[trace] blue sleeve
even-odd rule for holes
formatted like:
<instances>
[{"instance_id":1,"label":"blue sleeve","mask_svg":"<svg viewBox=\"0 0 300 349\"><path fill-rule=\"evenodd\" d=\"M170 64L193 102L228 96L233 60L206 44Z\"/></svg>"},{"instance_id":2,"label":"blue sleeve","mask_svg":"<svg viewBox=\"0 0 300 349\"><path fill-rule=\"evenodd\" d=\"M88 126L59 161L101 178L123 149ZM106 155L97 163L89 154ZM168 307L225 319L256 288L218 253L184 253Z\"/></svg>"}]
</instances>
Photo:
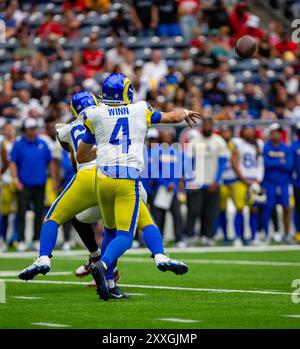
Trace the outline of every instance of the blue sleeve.
<instances>
[{"instance_id":1,"label":"blue sleeve","mask_svg":"<svg viewBox=\"0 0 300 349\"><path fill-rule=\"evenodd\" d=\"M10 153L10 158L9 156L10 161L17 163L19 158L19 148L18 144L20 143L16 142L15 142L12 149Z\"/></svg>"},{"instance_id":2,"label":"blue sleeve","mask_svg":"<svg viewBox=\"0 0 300 349\"><path fill-rule=\"evenodd\" d=\"M290 148L289 146L286 150L286 164L285 162L284 167L287 171L291 171L293 167L293 154L291 146Z\"/></svg>"},{"instance_id":3,"label":"blue sleeve","mask_svg":"<svg viewBox=\"0 0 300 349\"><path fill-rule=\"evenodd\" d=\"M95 137L96 136L92 134L90 130L86 127L86 130L84 135L83 136L82 141L87 144L95 144L96 142Z\"/></svg>"},{"instance_id":4,"label":"blue sleeve","mask_svg":"<svg viewBox=\"0 0 300 349\"><path fill-rule=\"evenodd\" d=\"M47 144L46 145L46 149L45 147L46 151L45 149L46 155L46 162L49 163L52 159L52 155L50 150Z\"/></svg>"},{"instance_id":5,"label":"blue sleeve","mask_svg":"<svg viewBox=\"0 0 300 349\"><path fill-rule=\"evenodd\" d=\"M220 183L223 171L224 171L227 161L227 157L223 156L222 156L218 158L218 166L217 173L215 178L215 182Z\"/></svg>"},{"instance_id":6,"label":"blue sleeve","mask_svg":"<svg viewBox=\"0 0 300 349\"><path fill-rule=\"evenodd\" d=\"M162 115L160 111L155 111L151 116L151 124L156 124L161 122L161 119Z\"/></svg>"}]
</instances>

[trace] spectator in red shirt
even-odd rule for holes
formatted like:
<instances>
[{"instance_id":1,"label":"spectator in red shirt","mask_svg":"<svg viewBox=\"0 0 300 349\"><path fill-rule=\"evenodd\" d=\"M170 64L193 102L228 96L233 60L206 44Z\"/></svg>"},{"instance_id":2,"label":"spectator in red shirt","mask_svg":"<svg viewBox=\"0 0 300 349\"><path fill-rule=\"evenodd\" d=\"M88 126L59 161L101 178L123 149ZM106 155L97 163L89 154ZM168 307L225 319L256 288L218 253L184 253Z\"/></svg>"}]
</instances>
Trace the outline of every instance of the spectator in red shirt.
<instances>
[{"instance_id":1,"label":"spectator in red shirt","mask_svg":"<svg viewBox=\"0 0 300 349\"><path fill-rule=\"evenodd\" d=\"M292 41L289 34L285 32L282 32L280 36L280 40L278 44L276 45L275 46L275 53L277 56L281 56L282 55L286 52L289 51L295 54L296 54L297 48L298 48L298 44Z\"/></svg>"},{"instance_id":2,"label":"spectator in red shirt","mask_svg":"<svg viewBox=\"0 0 300 349\"><path fill-rule=\"evenodd\" d=\"M180 19L180 23L183 35L189 42L192 38L193 29L196 27L197 23L196 17L200 6L200 1L198 0L178 0Z\"/></svg>"},{"instance_id":3,"label":"spectator in red shirt","mask_svg":"<svg viewBox=\"0 0 300 349\"><path fill-rule=\"evenodd\" d=\"M100 72L103 67L104 63L104 53L98 46L98 38L96 34L91 34L90 36L90 40L88 46L88 47L83 50L83 56L84 66L87 72L87 77L92 77L96 74Z\"/></svg>"},{"instance_id":4,"label":"spectator in red shirt","mask_svg":"<svg viewBox=\"0 0 300 349\"><path fill-rule=\"evenodd\" d=\"M54 17L52 13L48 12L45 15L45 20L40 26L38 30L37 34L44 39L48 37L49 35L54 33L55 34L59 36L62 36L63 34L63 30L59 24L54 21Z\"/></svg>"},{"instance_id":5,"label":"spectator in red shirt","mask_svg":"<svg viewBox=\"0 0 300 349\"><path fill-rule=\"evenodd\" d=\"M251 15L247 20L245 26L241 27L237 34L237 38L238 38L244 35L248 35L252 37L257 38L261 40L263 38L264 34L263 30L259 28L260 22L260 18L254 15Z\"/></svg>"},{"instance_id":6,"label":"spectator in red shirt","mask_svg":"<svg viewBox=\"0 0 300 349\"><path fill-rule=\"evenodd\" d=\"M86 9L86 5L85 0L65 0L63 6L63 11L69 10L71 9L76 11L77 12L82 12Z\"/></svg>"},{"instance_id":7,"label":"spectator in red shirt","mask_svg":"<svg viewBox=\"0 0 300 349\"><path fill-rule=\"evenodd\" d=\"M247 12L248 6L245 2L238 2L236 6L234 11L231 13L230 18L230 24L232 29L236 34L240 29L240 28L244 26L246 22L250 15L248 11Z\"/></svg>"}]
</instances>

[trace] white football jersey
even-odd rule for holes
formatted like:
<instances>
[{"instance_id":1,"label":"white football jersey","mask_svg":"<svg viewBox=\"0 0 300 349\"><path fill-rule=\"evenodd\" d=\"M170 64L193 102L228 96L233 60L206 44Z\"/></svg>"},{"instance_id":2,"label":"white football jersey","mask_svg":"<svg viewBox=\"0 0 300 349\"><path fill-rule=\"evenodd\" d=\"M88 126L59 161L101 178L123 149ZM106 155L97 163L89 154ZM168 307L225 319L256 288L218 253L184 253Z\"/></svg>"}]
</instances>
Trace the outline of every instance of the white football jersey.
<instances>
[{"instance_id":1,"label":"white football jersey","mask_svg":"<svg viewBox=\"0 0 300 349\"><path fill-rule=\"evenodd\" d=\"M76 160L76 154L79 144L85 133L85 128L83 124L83 119L81 114L76 120L70 123L66 124L56 124L57 137L60 142L67 143L71 148L73 152L75 160ZM93 168L96 164L96 160L85 163L79 163L76 161L77 171Z\"/></svg>"},{"instance_id":2,"label":"white football jersey","mask_svg":"<svg viewBox=\"0 0 300 349\"><path fill-rule=\"evenodd\" d=\"M234 138L232 141L238 153L239 157L239 168L243 177L250 180L255 180L262 181L264 173L263 158L262 153L264 144L262 140L258 139L257 138L258 148L254 145L241 138ZM256 152L259 151L259 154Z\"/></svg>"},{"instance_id":3,"label":"white football jersey","mask_svg":"<svg viewBox=\"0 0 300 349\"><path fill-rule=\"evenodd\" d=\"M144 164L143 148L147 127L151 122L151 117L154 111L150 105L143 101L132 104L119 106L110 106L103 103L98 107L83 112L85 125L95 137L97 145L97 166L101 168L107 168L109 173L110 169L115 170L118 168L133 168L139 171L143 170Z\"/></svg>"}]
</instances>

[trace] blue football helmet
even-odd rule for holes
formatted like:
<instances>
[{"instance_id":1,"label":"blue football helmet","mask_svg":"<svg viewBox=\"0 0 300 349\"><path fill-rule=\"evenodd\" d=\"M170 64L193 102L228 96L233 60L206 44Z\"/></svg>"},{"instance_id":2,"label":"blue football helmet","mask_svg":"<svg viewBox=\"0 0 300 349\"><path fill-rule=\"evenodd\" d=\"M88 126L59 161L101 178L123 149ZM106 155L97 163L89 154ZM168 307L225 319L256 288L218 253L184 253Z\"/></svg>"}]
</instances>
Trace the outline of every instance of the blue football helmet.
<instances>
[{"instance_id":1,"label":"blue football helmet","mask_svg":"<svg viewBox=\"0 0 300 349\"><path fill-rule=\"evenodd\" d=\"M123 74L115 73L108 76L104 81L102 87L102 91L103 103L111 105L118 105L129 104L133 102L133 98L134 90L131 82L129 78L128 78Z\"/></svg>"},{"instance_id":2,"label":"blue football helmet","mask_svg":"<svg viewBox=\"0 0 300 349\"><path fill-rule=\"evenodd\" d=\"M98 106L99 102L95 96L91 93L84 91L80 91L82 92L75 93L72 98L72 100L70 104L70 107L75 117L78 117L81 112L88 107L94 106Z\"/></svg>"}]
</instances>

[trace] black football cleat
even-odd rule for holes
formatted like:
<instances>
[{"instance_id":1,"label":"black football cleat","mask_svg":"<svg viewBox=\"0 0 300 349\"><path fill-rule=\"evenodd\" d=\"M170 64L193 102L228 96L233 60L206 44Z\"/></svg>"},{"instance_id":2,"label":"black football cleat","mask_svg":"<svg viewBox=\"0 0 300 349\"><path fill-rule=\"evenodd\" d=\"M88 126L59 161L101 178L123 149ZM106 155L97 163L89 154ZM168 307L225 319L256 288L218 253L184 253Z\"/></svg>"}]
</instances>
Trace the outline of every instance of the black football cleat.
<instances>
[{"instance_id":1,"label":"black football cleat","mask_svg":"<svg viewBox=\"0 0 300 349\"><path fill-rule=\"evenodd\" d=\"M99 260L99 261L90 265L91 272L94 279L96 283L97 290L97 294L98 294L100 299L102 299L106 302L110 297L110 293L107 281L105 276L106 270L101 260Z\"/></svg>"},{"instance_id":2,"label":"black football cleat","mask_svg":"<svg viewBox=\"0 0 300 349\"><path fill-rule=\"evenodd\" d=\"M115 288L111 288L109 289L110 293L110 298L113 299L120 299L129 298L129 296L125 293L123 293L121 289L117 286L113 287Z\"/></svg>"}]
</instances>

